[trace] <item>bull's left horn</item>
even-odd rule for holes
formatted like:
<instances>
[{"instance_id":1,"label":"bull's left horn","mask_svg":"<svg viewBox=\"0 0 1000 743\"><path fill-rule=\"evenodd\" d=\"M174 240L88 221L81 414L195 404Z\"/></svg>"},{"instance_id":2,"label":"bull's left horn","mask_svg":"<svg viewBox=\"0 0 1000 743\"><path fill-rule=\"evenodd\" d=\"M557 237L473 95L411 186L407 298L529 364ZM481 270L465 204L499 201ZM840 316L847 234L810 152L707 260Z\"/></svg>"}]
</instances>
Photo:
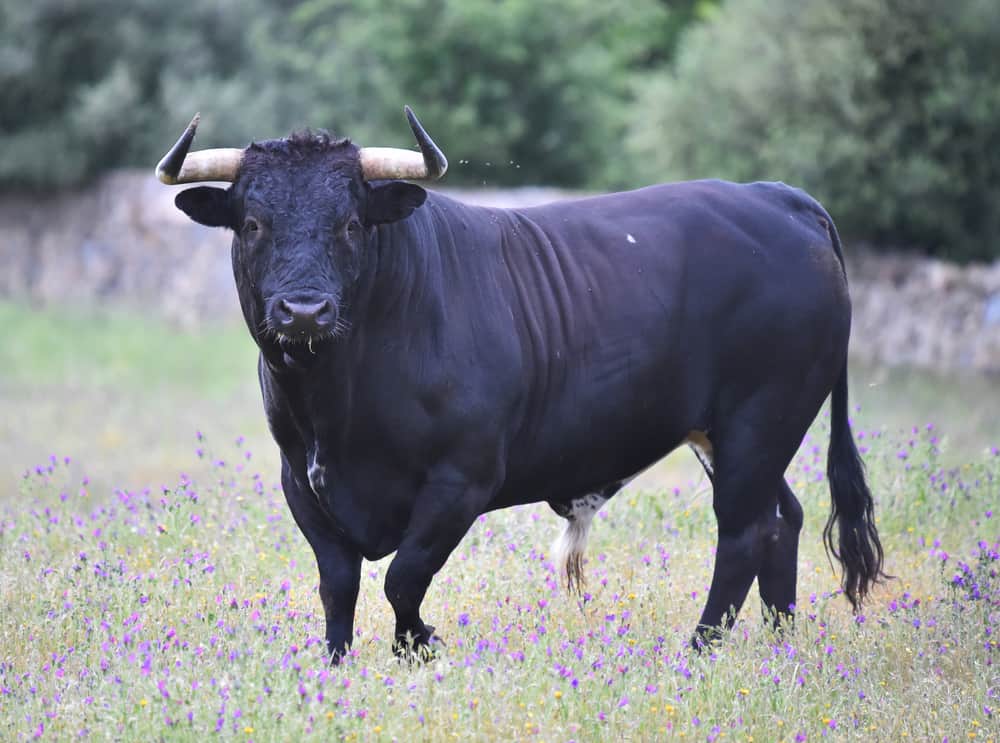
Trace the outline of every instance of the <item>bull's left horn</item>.
<instances>
[{"instance_id":1,"label":"bull's left horn","mask_svg":"<svg viewBox=\"0 0 1000 743\"><path fill-rule=\"evenodd\" d=\"M395 148L367 147L360 149L360 156L364 180L395 179L420 180L436 180L444 175L448 166L447 159L421 125L408 105L404 109L410 126L420 148L420 152Z\"/></svg>"},{"instance_id":2,"label":"bull's left horn","mask_svg":"<svg viewBox=\"0 0 1000 743\"><path fill-rule=\"evenodd\" d=\"M201 115L196 113L191 122L175 144L158 163L155 172L158 179L168 185L206 181L222 181L231 182L235 180L243 157L243 150L234 148L211 149L189 152Z\"/></svg>"}]
</instances>

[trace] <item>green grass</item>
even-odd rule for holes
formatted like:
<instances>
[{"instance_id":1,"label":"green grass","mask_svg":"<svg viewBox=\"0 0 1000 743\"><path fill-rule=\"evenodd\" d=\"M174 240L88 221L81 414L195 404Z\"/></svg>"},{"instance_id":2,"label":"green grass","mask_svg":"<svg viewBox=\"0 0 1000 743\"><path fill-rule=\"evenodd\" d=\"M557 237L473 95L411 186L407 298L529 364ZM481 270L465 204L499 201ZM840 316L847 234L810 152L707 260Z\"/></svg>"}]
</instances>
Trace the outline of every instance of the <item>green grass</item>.
<instances>
[{"instance_id":1,"label":"green grass","mask_svg":"<svg viewBox=\"0 0 1000 743\"><path fill-rule=\"evenodd\" d=\"M852 406L860 407L860 414L856 415L856 426L891 432L904 431L915 426L935 425L942 440L942 453L946 461L960 463L1000 443L1000 379L962 374L944 377L917 370L853 365L850 372Z\"/></svg>"},{"instance_id":2,"label":"green grass","mask_svg":"<svg viewBox=\"0 0 1000 743\"><path fill-rule=\"evenodd\" d=\"M825 483L816 478L827 449L822 417L787 474L807 513L799 565L799 622L783 639L764 630L754 592L733 632L712 653L692 654L686 646L710 582L714 529L710 498L689 456L675 456L610 503L595 521L589 551L587 596L571 597L559 586L547 553L561 521L544 506L513 509L481 518L433 583L423 612L448 644L426 665L401 664L391 654L392 615L381 589L388 560L364 565L353 655L344 666L329 669L322 654L323 623L313 559L277 491L276 451L266 436L255 385L253 350L242 328L220 328L192 337L151 321L114 313L31 312L6 304L0 397L5 413L0 442L5 478L0 502L0 739L190 739L216 735L229 739L460 740L809 740L997 740L1000 676L1000 544L1000 457L993 455L996 418L974 413L996 405L973 384L855 369L856 429L862 434L890 572L898 577L877 589L860 620L852 617L822 550L820 535L830 502Z\"/></svg>"},{"instance_id":3,"label":"green grass","mask_svg":"<svg viewBox=\"0 0 1000 743\"><path fill-rule=\"evenodd\" d=\"M116 388L123 385L135 388L148 385L153 392L165 388L196 390L198 399L223 400L251 379L256 350L242 325L212 327L198 333L182 332L164 322L139 317L121 310L67 308L51 307L40 310L30 310L18 304L0 301L0 324L5 330L0 352L0 366L4 371L4 383L83 387L94 386Z\"/></svg>"},{"instance_id":4,"label":"green grass","mask_svg":"<svg viewBox=\"0 0 1000 743\"><path fill-rule=\"evenodd\" d=\"M167 324L121 311L50 308L32 311L20 305L0 302L0 327L4 328L0 357L0 498L13 498L17 494L10 484L31 464L46 460L52 454L69 454L87 464L88 476L104 490L173 482L190 461L197 429L217 438L243 435L260 449L269 442L256 383L256 349L242 326L215 327L196 334L182 332Z\"/></svg>"}]
</instances>

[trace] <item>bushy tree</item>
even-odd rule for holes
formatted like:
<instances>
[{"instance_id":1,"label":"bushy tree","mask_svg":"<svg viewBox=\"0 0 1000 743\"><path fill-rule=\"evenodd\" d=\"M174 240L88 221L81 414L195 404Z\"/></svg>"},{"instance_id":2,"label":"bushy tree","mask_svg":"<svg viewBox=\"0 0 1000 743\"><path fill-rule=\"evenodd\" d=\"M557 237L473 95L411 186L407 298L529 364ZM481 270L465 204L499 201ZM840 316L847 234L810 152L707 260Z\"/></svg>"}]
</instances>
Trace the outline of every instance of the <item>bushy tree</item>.
<instances>
[{"instance_id":1,"label":"bushy tree","mask_svg":"<svg viewBox=\"0 0 1000 743\"><path fill-rule=\"evenodd\" d=\"M219 0L208 3L166 3L159 0L34 0L0 0L0 188L40 188L78 183L100 170L123 165L151 165L196 109L205 113L199 145L238 145L309 126L328 128L364 143L411 145L401 105L411 103L452 159L450 183L550 183L577 186L635 182L620 152L633 97L632 74L668 60L684 26L715 0L554 0L544 3L525 0Z\"/></svg>"},{"instance_id":2,"label":"bushy tree","mask_svg":"<svg viewBox=\"0 0 1000 743\"><path fill-rule=\"evenodd\" d=\"M650 50L662 42L659 30L674 20L663 5L652 0L554 0L544 3L526 0L311 0L298 5L261 53L287 86L308 92L304 122L331 127L364 143L412 144L401 112L403 103L410 103L452 160L450 181L476 184L547 183L579 186L592 181L621 179L620 152L628 115L631 70L649 63Z\"/></svg>"},{"instance_id":3,"label":"bushy tree","mask_svg":"<svg viewBox=\"0 0 1000 743\"><path fill-rule=\"evenodd\" d=\"M175 4L149 0L136 0L127 4L111 0L38 0L28 3L11 0L0 0L0 157L0 187L33 188L79 184L91 174L122 165L146 164L175 130L184 113L173 119L165 114L169 104L164 100L165 84L188 72L194 77L236 75L234 67L246 54L242 9L251 5L233 0L217 0L210 4Z\"/></svg>"},{"instance_id":4,"label":"bushy tree","mask_svg":"<svg viewBox=\"0 0 1000 743\"><path fill-rule=\"evenodd\" d=\"M683 40L672 70L646 81L629 143L648 180L718 176L743 180L783 179L808 189L828 206L843 232L882 246L911 248L962 259L990 259L1000 254L1000 83L1000 4L992 0L840 0L742 0L728 3L711 21L691 30Z\"/></svg>"}]
</instances>

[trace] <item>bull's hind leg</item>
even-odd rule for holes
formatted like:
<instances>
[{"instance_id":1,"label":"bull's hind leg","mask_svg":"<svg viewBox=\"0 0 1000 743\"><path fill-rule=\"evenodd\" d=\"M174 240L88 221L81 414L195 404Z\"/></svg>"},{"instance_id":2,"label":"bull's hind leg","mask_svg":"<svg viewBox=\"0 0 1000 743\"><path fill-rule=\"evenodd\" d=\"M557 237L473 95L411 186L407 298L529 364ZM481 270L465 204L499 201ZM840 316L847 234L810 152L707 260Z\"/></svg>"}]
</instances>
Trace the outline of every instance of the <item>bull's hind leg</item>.
<instances>
[{"instance_id":1,"label":"bull's hind leg","mask_svg":"<svg viewBox=\"0 0 1000 743\"><path fill-rule=\"evenodd\" d=\"M771 548L770 537L773 532L777 491L783 481L783 473L794 452L800 437L765 425L768 415L756 416L745 410L727 429L711 436L712 454L713 506L718 525L718 544L713 575L708 597L693 642L696 647L716 636L720 629L730 629L755 577L763 571L768 575L766 591L773 601L781 601L776 586L787 592L789 575L771 569L771 558L780 562ZM754 422L749 425L741 420Z\"/></svg>"},{"instance_id":2,"label":"bull's hind leg","mask_svg":"<svg viewBox=\"0 0 1000 743\"><path fill-rule=\"evenodd\" d=\"M797 568L799 536L803 521L803 511L797 499L782 477L774 512L768 517L764 551L758 576L758 586L763 608L773 620L776 629L792 619L796 597Z\"/></svg>"}]
</instances>

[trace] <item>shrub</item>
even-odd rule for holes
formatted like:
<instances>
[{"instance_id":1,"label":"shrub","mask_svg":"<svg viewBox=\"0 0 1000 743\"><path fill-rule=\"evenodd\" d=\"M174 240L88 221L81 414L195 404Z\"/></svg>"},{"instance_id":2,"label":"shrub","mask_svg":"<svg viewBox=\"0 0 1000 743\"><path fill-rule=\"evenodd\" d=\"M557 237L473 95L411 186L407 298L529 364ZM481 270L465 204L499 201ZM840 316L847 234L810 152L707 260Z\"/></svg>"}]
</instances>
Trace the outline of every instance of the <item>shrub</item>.
<instances>
[{"instance_id":1,"label":"shrub","mask_svg":"<svg viewBox=\"0 0 1000 743\"><path fill-rule=\"evenodd\" d=\"M282 3L254 0L183 4L136 0L125 6L114 0L40 1L0 0L0 188L38 189L79 184L100 170L128 165L150 167L197 109L206 114L198 146L242 145L254 138L280 137L299 127L326 127L366 144L412 146L401 108L410 102L452 160L450 183L503 185L539 182L575 186L633 182L620 152L633 98L630 75L668 60L683 28L716 0L682 0L669 8L656 0L555 0L551 2L476 0L291 0Z\"/></svg>"},{"instance_id":2,"label":"shrub","mask_svg":"<svg viewBox=\"0 0 1000 743\"><path fill-rule=\"evenodd\" d=\"M648 180L715 176L743 180L786 180L807 188L829 208L845 235L886 246L902 247L963 260L990 259L1000 255L996 236L1000 230L1000 138L1000 6L993 0L844 0L836 4L812 0L745 0L728 4L708 22L690 29L669 72L651 76L642 86L639 109L630 133L630 148Z\"/></svg>"}]
</instances>

